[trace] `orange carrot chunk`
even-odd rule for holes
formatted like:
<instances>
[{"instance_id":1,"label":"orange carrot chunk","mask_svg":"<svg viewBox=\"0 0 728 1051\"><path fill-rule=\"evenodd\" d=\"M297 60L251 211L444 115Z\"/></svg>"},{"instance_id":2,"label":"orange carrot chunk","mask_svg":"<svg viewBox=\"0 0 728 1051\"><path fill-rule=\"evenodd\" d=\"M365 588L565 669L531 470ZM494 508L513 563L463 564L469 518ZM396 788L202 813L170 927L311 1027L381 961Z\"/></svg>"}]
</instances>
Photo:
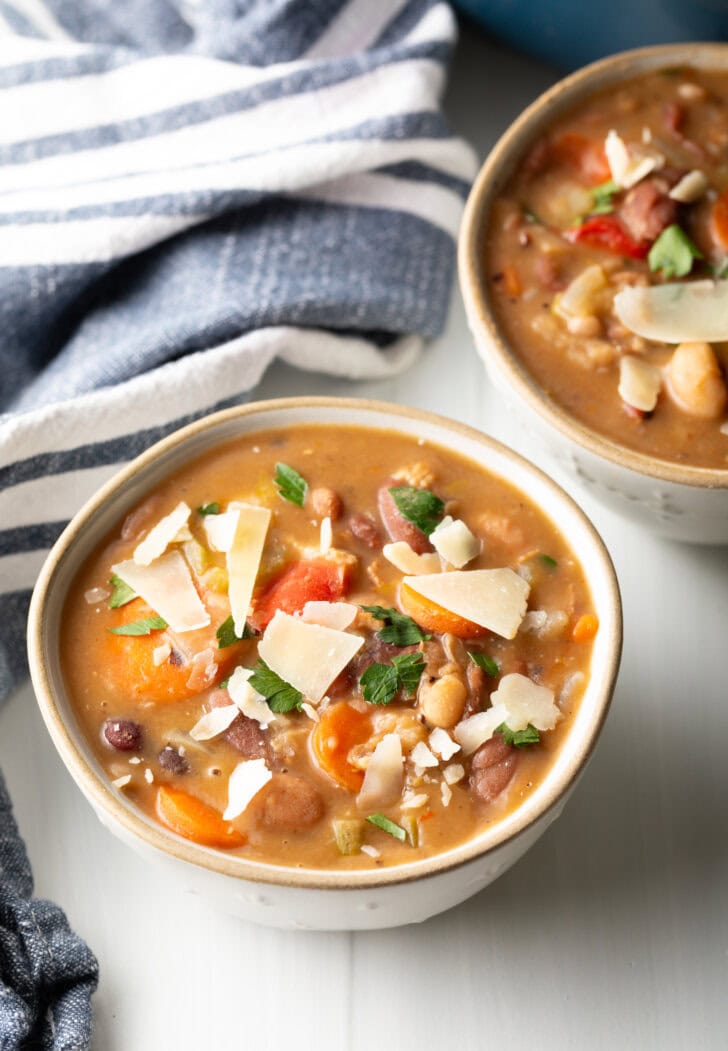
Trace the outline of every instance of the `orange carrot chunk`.
<instances>
[{"instance_id":1,"label":"orange carrot chunk","mask_svg":"<svg viewBox=\"0 0 728 1051\"><path fill-rule=\"evenodd\" d=\"M488 629L455 614L417 593L407 585L401 584L399 598L403 611L427 632L441 634L452 634L458 637L467 639L481 637L489 634Z\"/></svg>"},{"instance_id":2,"label":"orange carrot chunk","mask_svg":"<svg viewBox=\"0 0 728 1051\"><path fill-rule=\"evenodd\" d=\"M572 630L572 640L576 642L585 642L590 641L595 637L598 630L599 624L598 618L593 614L589 613L579 617Z\"/></svg>"},{"instance_id":3,"label":"orange carrot chunk","mask_svg":"<svg viewBox=\"0 0 728 1051\"><path fill-rule=\"evenodd\" d=\"M351 749L367 741L373 731L369 712L361 712L347 702L340 702L325 708L311 736L311 743L314 756L320 768L339 785L353 792L359 792L364 779L364 772L353 765L347 760Z\"/></svg>"},{"instance_id":4,"label":"orange carrot chunk","mask_svg":"<svg viewBox=\"0 0 728 1051\"><path fill-rule=\"evenodd\" d=\"M232 825L224 820L217 810L187 792L163 784L157 791L156 807L159 818L165 825L178 834L199 844L224 849L231 849L243 846L246 842L245 837Z\"/></svg>"},{"instance_id":5,"label":"orange carrot chunk","mask_svg":"<svg viewBox=\"0 0 728 1051\"><path fill-rule=\"evenodd\" d=\"M517 270L514 266L508 264L503 267L503 288L507 295L512 298L516 298L520 296L522 291L522 286L519 274Z\"/></svg>"}]
</instances>

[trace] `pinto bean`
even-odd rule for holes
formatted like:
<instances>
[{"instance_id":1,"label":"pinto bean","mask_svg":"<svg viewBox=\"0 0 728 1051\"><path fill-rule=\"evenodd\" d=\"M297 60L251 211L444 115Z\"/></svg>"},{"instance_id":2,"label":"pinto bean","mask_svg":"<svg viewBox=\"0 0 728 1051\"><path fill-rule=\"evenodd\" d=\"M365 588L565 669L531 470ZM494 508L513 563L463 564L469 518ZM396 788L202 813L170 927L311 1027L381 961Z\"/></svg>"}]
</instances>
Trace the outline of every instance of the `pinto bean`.
<instances>
[{"instance_id":1,"label":"pinto bean","mask_svg":"<svg viewBox=\"0 0 728 1051\"><path fill-rule=\"evenodd\" d=\"M179 751L171 745L167 745L158 753L158 762L161 768L172 774L181 775L188 773L190 770L190 764L184 755L181 755Z\"/></svg>"},{"instance_id":2,"label":"pinto bean","mask_svg":"<svg viewBox=\"0 0 728 1051\"><path fill-rule=\"evenodd\" d=\"M669 361L666 372L667 380L667 389L673 401L685 412L696 417L715 418L721 416L728 400L728 390L714 351L709 343L701 342L686 342L678 345Z\"/></svg>"},{"instance_id":3,"label":"pinto bean","mask_svg":"<svg viewBox=\"0 0 728 1051\"><path fill-rule=\"evenodd\" d=\"M389 490L398 484L395 480L391 480L380 488L378 494L378 508L385 530L392 541L406 541L416 553L422 554L433 550L428 537L412 523L407 520L399 511Z\"/></svg>"},{"instance_id":4,"label":"pinto bean","mask_svg":"<svg viewBox=\"0 0 728 1051\"><path fill-rule=\"evenodd\" d=\"M499 733L479 747L473 756L469 781L470 790L479 800L485 803L491 802L506 788L513 776L518 762L518 753L514 747L505 743L502 737Z\"/></svg>"},{"instance_id":5,"label":"pinto bean","mask_svg":"<svg viewBox=\"0 0 728 1051\"><path fill-rule=\"evenodd\" d=\"M141 747L142 739L142 727L137 723L131 720L110 719L105 722L102 731L104 739L113 748L120 751L135 751Z\"/></svg>"},{"instance_id":6,"label":"pinto bean","mask_svg":"<svg viewBox=\"0 0 728 1051\"><path fill-rule=\"evenodd\" d=\"M670 186L667 180L656 178L646 178L629 190L617 212L617 216L631 238L636 242L654 241L665 228L676 221L678 212L678 204L668 196Z\"/></svg>"},{"instance_id":7,"label":"pinto bean","mask_svg":"<svg viewBox=\"0 0 728 1051\"><path fill-rule=\"evenodd\" d=\"M348 523L350 531L354 537L371 549L377 548L381 546L381 537L379 531L370 516L360 512L351 516Z\"/></svg>"},{"instance_id":8,"label":"pinto bean","mask_svg":"<svg viewBox=\"0 0 728 1051\"><path fill-rule=\"evenodd\" d=\"M320 517L329 517L333 521L337 520L342 513L343 505L341 498L334 490L329 487L316 487L311 494L311 500L314 513Z\"/></svg>"},{"instance_id":9,"label":"pinto bean","mask_svg":"<svg viewBox=\"0 0 728 1051\"><path fill-rule=\"evenodd\" d=\"M233 721L223 735L224 739L247 759L268 758L269 751L266 736L266 731L262 730L258 722L240 713Z\"/></svg>"},{"instance_id":10,"label":"pinto bean","mask_svg":"<svg viewBox=\"0 0 728 1051\"><path fill-rule=\"evenodd\" d=\"M266 788L259 821L268 828L293 831L311 826L320 820L324 813L325 807L322 796L317 788L301 777L288 774L275 774Z\"/></svg>"}]
</instances>

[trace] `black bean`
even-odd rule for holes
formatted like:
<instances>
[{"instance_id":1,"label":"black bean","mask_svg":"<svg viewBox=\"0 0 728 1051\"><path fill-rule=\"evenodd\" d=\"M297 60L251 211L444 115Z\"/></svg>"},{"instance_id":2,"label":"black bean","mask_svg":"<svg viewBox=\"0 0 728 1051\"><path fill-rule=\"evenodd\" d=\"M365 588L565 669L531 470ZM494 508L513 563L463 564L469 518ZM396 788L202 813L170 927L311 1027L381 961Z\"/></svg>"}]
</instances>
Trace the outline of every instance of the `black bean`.
<instances>
[{"instance_id":1,"label":"black bean","mask_svg":"<svg viewBox=\"0 0 728 1051\"><path fill-rule=\"evenodd\" d=\"M158 759L159 764L162 768L170 773L179 775L188 773L190 770L190 765L187 759L177 751L174 747L167 745L159 752Z\"/></svg>"},{"instance_id":2,"label":"black bean","mask_svg":"<svg viewBox=\"0 0 728 1051\"><path fill-rule=\"evenodd\" d=\"M112 719L106 721L103 727L103 737L110 746L121 751L132 751L137 750L141 747L142 737L142 727L134 721Z\"/></svg>"}]
</instances>

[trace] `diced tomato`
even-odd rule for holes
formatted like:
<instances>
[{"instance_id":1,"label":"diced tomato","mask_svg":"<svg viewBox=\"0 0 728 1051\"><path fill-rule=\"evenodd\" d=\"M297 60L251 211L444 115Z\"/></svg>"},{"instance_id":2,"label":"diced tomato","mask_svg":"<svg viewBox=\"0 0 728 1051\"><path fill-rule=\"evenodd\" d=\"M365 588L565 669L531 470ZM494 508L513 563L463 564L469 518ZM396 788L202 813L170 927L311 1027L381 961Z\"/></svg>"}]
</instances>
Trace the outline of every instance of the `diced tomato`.
<instances>
[{"instance_id":1,"label":"diced tomato","mask_svg":"<svg viewBox=\"0 0 728 1051\"><path fill-rule=\"evenodd\" d=\"M580 243L602 248L619 255L639 259L645 258L649 250L649 244L645 242L636 242L627 235L616 218L610 215L593 216L580 226L565 230L563 236L572 243Z\"/></svg>"},{"instance_id":2,"label":"diced tomato","mask_svg":"<svg viewBox=\"0 0 728 1051\"><path fill-rule=\"evenodd\" d=\"M723 250L728 250L728 189L717 198L712 207L710 221L710 230L713 241Z\"/></svg>"},{"instance_id":3,"label":"diced tomato","mask_svg":"<svg viewBox=\"0 0 728 1051\"><path fill-rule=\"evenodd\" d=\"M567 132L550 143L550 156L553 162L565 165L573 169L590 185L596 185L611 179L611 174L604 147L603 141L590 139L578 133Z\"/></svg>"},{"instance_id":4,"label":"diced tomato","mask_svg":"<svg viewBox=\"0 0 728 1051\"><path fill-rule=\"evenodd\" d=\"M277 610L292 614L300 612L308 601L335 601L344 597L348 589L350 570L348 565L321 558L297 562L287 568L254 598L251 622L256 629L263 630L272 619Z\"/></svg>"}]
</instances>

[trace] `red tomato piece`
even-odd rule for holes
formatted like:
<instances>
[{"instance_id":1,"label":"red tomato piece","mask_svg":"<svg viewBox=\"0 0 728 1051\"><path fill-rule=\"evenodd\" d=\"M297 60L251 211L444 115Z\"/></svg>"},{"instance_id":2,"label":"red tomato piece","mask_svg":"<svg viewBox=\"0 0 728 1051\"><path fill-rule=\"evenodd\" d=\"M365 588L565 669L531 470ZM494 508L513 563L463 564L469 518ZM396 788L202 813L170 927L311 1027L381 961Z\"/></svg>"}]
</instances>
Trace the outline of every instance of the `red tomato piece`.
<instances>
[{"instance_id":1,"label":"red tomato piece","mask_svg":"<svg viewBox=\"0 0 728 1051\"><path fill-rule=\"evenodd\" d=\"M259 630L263 630L272 619L277 610L292 614L300 612L308 601L335 601L344 597L348 589L349 577L349 567L326 558L299 561L287 568L276 578L254 599L252 623Z\"/></svg>"},{"instance_id":2,"label":"red tomato piece","mask_svg":"<svg viewBox=\"0 0 728 1051\"><path fill-rule=\"evenodd\" d=\"M592 217L579 226L566 230L563 235L567 240L573 243L580 243L603 248L618 255L639 259L645 258L649 250L649 244L644 242L636 242L627 235L616 218L610 215Z\"/></svg>"}]
</instances>

